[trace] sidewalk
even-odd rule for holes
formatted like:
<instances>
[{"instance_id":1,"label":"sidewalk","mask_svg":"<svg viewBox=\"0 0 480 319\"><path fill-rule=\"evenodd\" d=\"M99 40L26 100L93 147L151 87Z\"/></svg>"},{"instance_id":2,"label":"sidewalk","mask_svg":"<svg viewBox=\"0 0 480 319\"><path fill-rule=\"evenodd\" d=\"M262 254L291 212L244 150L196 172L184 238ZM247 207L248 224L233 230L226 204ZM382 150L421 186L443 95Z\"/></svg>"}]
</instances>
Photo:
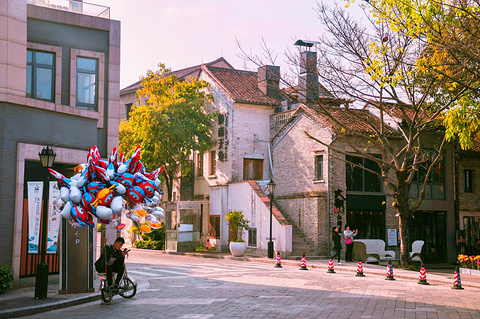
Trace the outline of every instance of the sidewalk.
<instances>
[{"instance_id":1,"label":"sidewalk","mask_svg":"<svg viewBox=\"0 0 480 319\"><path fill-rule=\"evenodd\" d=\"M58 294L58 284L48 286L48 298L40 300L34 300L34 287L11 289L6 293L0 295L0 318L13 318L68 307L101 299L100 292L96 291L91 293L63 294ZM203 258L228 259L237 261L256 262L267 263L272 265L272 270L275 263L275 259L255 256L234 257L229 253L205 252L193 252L191 253L173 253L176 255L185 255ZM453 286L453 269L429 269L427 265L426 271L427 282L433 284L439 284L449 286ZM374 276L383 281L386 276L386 266L368 264L364 264L363 267L365 276ZM419 272L393 268L394 277L398 279L405 279L418 282L419 278ZM357 269L357 262L345 263L340 266L335 262L335 272L340 273L348 272L355 276ZM462 286L466 288L471 287L480 287L480 277L464 274L462 274ZM307 260L307 269L324 269L326 273L328 266L328 260ZM281 261L282 265L296 266L300 267L300 260L284 260ZM95 288L98 291L99 284L98 280L93 283ZM152 253L167 254L163 251L149 251Z\"/></svg>"}]
</instances>

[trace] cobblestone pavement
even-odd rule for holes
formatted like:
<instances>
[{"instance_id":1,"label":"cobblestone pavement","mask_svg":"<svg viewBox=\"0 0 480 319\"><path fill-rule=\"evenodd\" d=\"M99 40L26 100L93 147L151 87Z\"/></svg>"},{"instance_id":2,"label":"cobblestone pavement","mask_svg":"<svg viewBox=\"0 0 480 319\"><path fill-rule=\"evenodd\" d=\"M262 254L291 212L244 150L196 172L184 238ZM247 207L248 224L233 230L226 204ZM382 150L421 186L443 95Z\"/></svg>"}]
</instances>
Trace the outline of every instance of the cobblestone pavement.
<instances>
[{"instance_id":1,"label":"cobblestone pavement","mask_svg":"<svg viewBox=\"0 0 480 319\"><path fill-rule=\"evenodd\" d=\"M464 290L451 290L451 285L444 283L435 283L428 285L418 285L417 280L407 279L385 280L383 276L367 274L363 277L356 277L355 273L338 271L334 274L328 274L324 268L311 268L307 271L299 270L298 266L286 265L281 268L274 268L273 264L169 255L140 254L135 259L131 258L128 262L129 274L137 280L139 291L133 299L126 299L116 296L110 305L102 305L97 301L64 309L34 315L29 318L234 318L480 318L480 288L469 287Z\"/></svg>"}]
</instances>

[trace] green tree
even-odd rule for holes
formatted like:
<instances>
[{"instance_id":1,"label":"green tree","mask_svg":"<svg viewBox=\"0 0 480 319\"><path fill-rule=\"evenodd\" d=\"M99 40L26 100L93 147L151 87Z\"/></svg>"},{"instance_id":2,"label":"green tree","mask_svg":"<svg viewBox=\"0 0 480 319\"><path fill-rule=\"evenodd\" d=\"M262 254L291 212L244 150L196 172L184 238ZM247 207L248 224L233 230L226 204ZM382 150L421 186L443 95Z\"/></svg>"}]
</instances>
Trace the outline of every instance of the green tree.
<instances>
[{"instance_id":1,"label":"green tree","mask_svg":"<svg viewBox=\"0 0 480 319\"><path fill-rule=\"evenodd\" d=\"M387 23L391 31L397 33L403 33L407 36L423 43L424 53L415 61L424 74L437 79L437 87L443 90L443 94L453 96L463 91L459 98L445 111L444 123L447 129L447 136L449 140L457 138L462 148L470 148L473 141L478 140L480 127L479 97L480 77L480 70L478 66L480 62L480 0L367 0L362 2L370 9L374 17L380 21Z\"/></svg>"},{"instance_id":2,"label":"green tree","mask_svg":"<svg viewBox=\"0 0 480 319\"><path fill-rule=\"evenodd\" d=\"M173 182L177 175L186 173L190 167L187 163L192 151L204 152L211 147L211 134L210 130L214 113L206 111L206 101L211 97L203 92L209 83L193 79L186 81L179 81L163 64L159 64L159 70L149 72L141 81L142 87L137 93L140 102L140 97L145 97L145 104L138 102L131 112L128 120L123 120L120 125L120 143L119 148L128 158L139 144L142 148L141 159L148 171L164 166L162 173L167 189L169 202L172 197Z\"/></svg>"}]
</instances>

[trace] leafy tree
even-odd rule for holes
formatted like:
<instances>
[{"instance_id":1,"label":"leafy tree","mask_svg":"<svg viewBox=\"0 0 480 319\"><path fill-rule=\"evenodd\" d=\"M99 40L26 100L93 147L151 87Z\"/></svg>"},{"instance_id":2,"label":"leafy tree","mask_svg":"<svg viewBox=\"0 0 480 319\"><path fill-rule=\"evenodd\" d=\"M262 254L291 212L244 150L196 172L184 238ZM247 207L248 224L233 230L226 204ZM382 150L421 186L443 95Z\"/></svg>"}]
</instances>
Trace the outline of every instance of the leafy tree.
<instances>
[{"instance_id":1,"label":"leafy tree","mask_svg":"<svg viewBox=\"0 0 480 319\"><path fill-rule=\"evenodd\" d=\"M479 99L480 71L478 67L480 62L480 0L367 0L363 2L377 19L388 24L391 31L397 33L403 33L407 36L422 42L424 47L424 52L416 62L420 70L432 77L437 77L438 87L453 96L460 91L467 91L469 94L463 94L446 110L444 122L447 129L447 136L449 140L457 137L462 148L470 148L473 141L478 140L480 125Z\"/></svg>"},{"instance_id":2,"label":"leafy tree","mask_svg":"<svg viewBox=\"0 0 480 319\"><path fill-rule=\"evenodd\" d=\"M137 93L138 97L145 97L145 103L138 102L131 112L129 120L123 120L120 125L120 143L119 148L129 157L138 144L142 147L141 159L148 171L164 166L162 173L167 189L169 202L172 197L173 182L177 175L188 172L189 166L187 162L192 151L198 151L203 152L209 149L211 145L211 127L212 119L215 114L206 112L205 103L210 97L203 92L209 83L193 79L186 81L179 81L163 64L159 64L159 70L149 72L141 81L142 87Z\"/></svg>"}]
</instances>

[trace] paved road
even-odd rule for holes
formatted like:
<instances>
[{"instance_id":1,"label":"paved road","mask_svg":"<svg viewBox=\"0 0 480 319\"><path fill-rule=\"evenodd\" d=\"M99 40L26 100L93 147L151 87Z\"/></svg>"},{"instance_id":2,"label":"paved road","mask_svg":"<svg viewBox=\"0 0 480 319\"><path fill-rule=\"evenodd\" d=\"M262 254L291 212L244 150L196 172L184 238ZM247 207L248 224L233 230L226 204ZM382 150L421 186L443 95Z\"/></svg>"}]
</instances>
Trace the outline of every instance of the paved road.
<instances>
[{"instance_id":1,"label":"paved road","mask_svg":"<svg viewBox=\"0 0 480 319\"><path fill-rule=\"evenodd\" d=\"M135 252L127 262L130 275L137 280L139 287L137 295L132 299L126 299L116 296L110 305L101 305L99 301L55 311L34 315L29 318L213 318L476 318L480 318L480 288L470 288L463 290L453 290L450 285L443 284L419 285L417 281L402 279L387 282L382 276L368 275L364 277L357 277L351 273L337 271L337 274L327 274L325 269L312 268L307 271L300 271L297 266L285 266L275 269L272 264L160 254L145 252Z\"/></svg>"}]
</instances>

